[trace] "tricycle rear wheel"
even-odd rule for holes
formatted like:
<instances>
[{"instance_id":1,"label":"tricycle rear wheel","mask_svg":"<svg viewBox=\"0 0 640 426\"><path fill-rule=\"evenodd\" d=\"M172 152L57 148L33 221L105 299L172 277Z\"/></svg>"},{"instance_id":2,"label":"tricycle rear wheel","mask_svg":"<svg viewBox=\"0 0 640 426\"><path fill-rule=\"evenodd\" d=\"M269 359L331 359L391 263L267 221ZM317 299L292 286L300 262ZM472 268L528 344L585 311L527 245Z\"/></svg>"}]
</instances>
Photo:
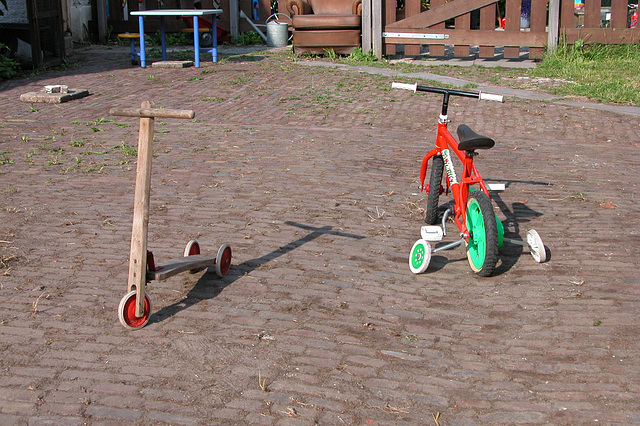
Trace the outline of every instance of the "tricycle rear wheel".
<instances>
[{"instance_id":1,"label":"tricycle rear wheel","mask_svg":"<svg viewBox=\"0 0 640 426\"><path fill-rule=\"evenodd\" d=\"M485 277L490 276L493 272L497 263L498 257L498 240L496 220L490 199L484 192L477 190L469 193L467 204L466 217L466 226L470 234L467 244L467 257L471 268L477 275Z\"/></svg>"}]
</instances>

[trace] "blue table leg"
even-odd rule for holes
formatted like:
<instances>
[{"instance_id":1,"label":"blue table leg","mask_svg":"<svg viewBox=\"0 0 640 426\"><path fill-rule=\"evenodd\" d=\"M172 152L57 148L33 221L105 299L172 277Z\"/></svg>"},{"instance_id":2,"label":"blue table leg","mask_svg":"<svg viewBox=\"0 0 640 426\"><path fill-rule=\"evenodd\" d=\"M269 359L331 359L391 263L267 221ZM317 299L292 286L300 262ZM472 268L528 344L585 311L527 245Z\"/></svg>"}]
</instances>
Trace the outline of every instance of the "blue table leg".
<instances>
[{"instance_id":1,"label":"blue table leg","mask_svg":"<svg viewBox=\"0 0 640 426\"><path fill-rule=\"evenodd\" d=\"M167 61L166 44L165 31L164 20L164 16L160 16L161 36L162 59L163 61Z\"/></svg>"},{"instance_id":2,"label":"blue table leg","mask_svg":"<svg viewBox=\"0 0 640 426\"><path fill-rule=\"evenodd\" d=\"M140 63L142 68L146 68L146 57L145 46L144 33L145 35L144 28L144 23L143 16L138 16L139 24L140 46Z\"/></svg>"},{"instance_id":3,"label":"blue table leg","mask_svg":"<svg viewBox=\"0 0 640 426\"><path fill-rule=\"evenodd\" d=\"M212 15L212 47L211 51L212 55L212 62L216 63L218 54L217 49L217 23L216 14Z\"/></svg>"},{"instance_id":4,"label":"blue table leg","mask_svg":"<svg viewBox=\"0 0 640 426\"><path fill-rule=\"evenodd\" d=\"M200 56L199 33L199 20L198 16L194 16L193 22L194 38L194 51L195 63L195 67L199 67L200 65Z\"/></svg>"}]
</instances>

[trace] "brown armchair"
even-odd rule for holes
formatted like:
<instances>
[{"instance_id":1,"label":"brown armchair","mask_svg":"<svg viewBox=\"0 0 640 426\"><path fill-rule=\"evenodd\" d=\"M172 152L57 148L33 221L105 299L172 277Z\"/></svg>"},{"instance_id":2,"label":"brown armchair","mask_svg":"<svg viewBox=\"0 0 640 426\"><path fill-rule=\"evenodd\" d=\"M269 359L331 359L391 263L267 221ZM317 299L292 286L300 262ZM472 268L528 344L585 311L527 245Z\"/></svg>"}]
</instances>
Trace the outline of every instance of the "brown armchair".
<instances>
[{"instance_id":1,"label":"brown armchair","mask_svg":"<svg viewBox=\"0 0 640 426\"><path fill-rule=\"evenodd\" d=\"M286 4L289 11L293 16L292 20L294 53L301 53L322 54L326 50L331 49L340 54L350 54L360 46L362 0L287 0Z\"/></svg>"}]
</instances>

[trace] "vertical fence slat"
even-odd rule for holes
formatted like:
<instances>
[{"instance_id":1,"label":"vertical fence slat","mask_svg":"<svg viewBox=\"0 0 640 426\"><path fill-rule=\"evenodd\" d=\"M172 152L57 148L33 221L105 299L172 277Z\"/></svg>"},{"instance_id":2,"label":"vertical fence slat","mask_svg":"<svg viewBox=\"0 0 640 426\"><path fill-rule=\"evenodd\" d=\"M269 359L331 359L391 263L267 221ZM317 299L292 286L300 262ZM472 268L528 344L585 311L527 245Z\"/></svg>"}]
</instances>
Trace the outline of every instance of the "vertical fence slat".
<instances>
[{"instance_id":1,"label":"vertical fence slat","mask_svg":"<svg viewBox=\"0 0 640 426\"><path fill-rule=\"evenodd\" d=\"M496 26L496 4L491 4L480 9L480 30L495 30ZM495 46L479 46L479 57L484 58L493 58L495 55Z\"/></svg>"},{"instance_id":2,"label":"vertical fence slat","mask_svg":"<svg viewBox=\"0 0 640 426\"><path fill-rule=\"evenodd\" d=\"M421 11L421 0L405 0L405 17L409 18L408 17L419 14ZM405 45L405 55L420 55L420 45Z\"/></svg>"},{"instance_id":3,"label":"vertical fence slat","mask_svg":"<svg viewBox=\"0 0 640 426\"><path fill-rule=\"evenodd\" d=\"M429 56L444 56L445 50L445 45L435 45L431 44L429 47ZM432 9L439 6L443 5L445 2L445 0L431 0L430 5ZM442 23L430 27L436 31L432 31L437 33L437 29L444 29L446 24Z\"/></svg>"},{"instance_id":4,"label":"vertical fence slat","mask_svg":"<svg viewBox=\"0 0 640 426\"><path fill-rule=\"evenodd\" d=\"M532 32L544 32L547 25L547 4L546 0L531 0L530 30ZM529 47L529 59L541 59L543 55L543 47Z\"/></svg>"},{"instance_id":5,"label":"vertical fence slat","mask_svg":"<svg viewBox=\"0 0 640 426\"><path fill-rule=\"evenodd\" d=\"M585 0L584 28L600 28L600 22L601 24L600 16L601 0Z\"/></svg>"},{"instance_id":6,"label":"vertical fence slat","mask_svg":"<svg viewBox=\"0 0 640 426\"><path fill-rule=\"evenodd\" d=\"M505 14L506 16L505 35L504 58L519 58L519 46L509 45L509 37L507 33L510 32L520 31L521 0L506 0L506 10Z\"/></svg>"},{"instance_id":7,"label":"vertical fence slat","mask_svg":"<svg viewBox=\"0 0 640 426\"><path fill-rule=\"evenodd\" d=\"M575 28L577 23L577 18L574 12L574 0L561 0L560 23L560 28Z\"/></svg>"},{"instance_id":8,"label":"vertical fence slat","mask_svg":"<svg viewBox=\"0 0 640 426\"><path fill-rule=\"evenodd\" d=\"M611 0L611 20L610 24L611 28L626 28L627 24L627 17L628 9L627 0Z\"/></svg>"},{"instance_id":9,"label":"vertical fence slat","mask_svg":"<svg viewBox=\"0 0 640 426\"><path fill-rule=\"evenodd\" d=\"M470 29L471 16L470 12L466 14L462 15L455 18L455 29L468 30ZM468 57L470 54L470 50L469 45L455 45L454 48L454 56L459 57Z\"/></svg>"},{"instance_id":10,"label":"vertical fence slat","mask_svg":"<svg viewBox=\"0 0 640 426\"><path fill-rule=\"evenodd\" d=\"M384 26L388 25L397 21L397 9L396 0L384 0ZM396 54L396 45L391 43L384 43L384 54L390 56Z\"/></svg>"}]
</instances>

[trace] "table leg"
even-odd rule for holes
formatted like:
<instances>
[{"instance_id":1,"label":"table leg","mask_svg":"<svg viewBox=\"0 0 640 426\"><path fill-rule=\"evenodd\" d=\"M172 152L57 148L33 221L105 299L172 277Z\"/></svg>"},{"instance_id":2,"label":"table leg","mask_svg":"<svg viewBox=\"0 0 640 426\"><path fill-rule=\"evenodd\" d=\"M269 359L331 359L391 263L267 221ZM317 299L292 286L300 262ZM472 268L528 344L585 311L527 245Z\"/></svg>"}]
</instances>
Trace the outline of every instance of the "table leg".
<instances>
[{"instance_id":1,"label":"table leg","mask_svg":"<svg viewBox=\"0 0 640 426\"><path fill-rule=\"evenodd\" d=\"M167 60L166 45L165 29L164 22L164 16L160 16L160 22L161 40L162 56L162 60L165 61Z\"/></svg>"},{"instance_id":2,"label":"table leg","mask_svg":"<svg viewBox=\"0 0 640 426\"><path fill-rule=\"evenodd\" d=\"M212 62L216 63L218 58L217 45L217 19L215 14L213 15L212 16L212 47L211 51L212 55Z\"/></svg>"},{"instance_id":3,"label":"table leg","mask_svg":"<svg viewBox=\"0 0 640 426\"><path fill-rule=\"evenodd\" d=\"M140 47L140 63L142 68L146 68L146 61L145 42L144 33L145 35L144 28L144 23L143 16L138 16L139 25Z\"/></svg>"},{"instance_id":4,"label":"table leg","mask_svg":"<svg viewBox=\"0 0 640 426\"><path fill-rule=\"evenodd\" d=\"M193 22L194 36L194 51L195 63L195 67L199 67L200 65L200 55L199 32L199 18L198 16L194 16Z\"/></svg>"}]
</instances>

